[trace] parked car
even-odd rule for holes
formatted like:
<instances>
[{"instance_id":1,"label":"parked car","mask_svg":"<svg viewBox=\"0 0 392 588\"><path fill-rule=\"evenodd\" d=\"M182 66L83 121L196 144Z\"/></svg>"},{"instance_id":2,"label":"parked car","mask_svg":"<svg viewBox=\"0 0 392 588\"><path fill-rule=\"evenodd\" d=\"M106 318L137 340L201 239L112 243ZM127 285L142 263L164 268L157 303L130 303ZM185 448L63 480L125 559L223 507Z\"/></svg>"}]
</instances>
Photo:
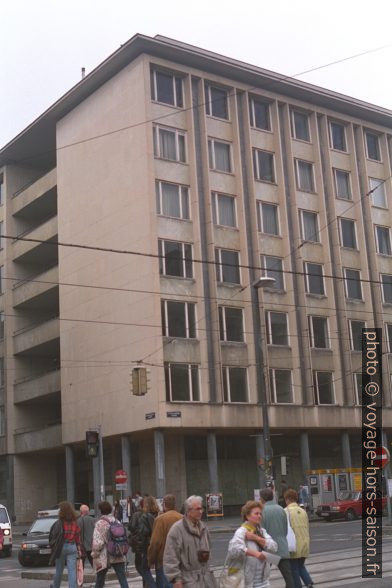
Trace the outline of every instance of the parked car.
<instances>
[{"instance_id":1,"label":"parked car","mask_svg":"<svg viewBox=\"0 0 392 588\"><path fill-rule=\"evenodd\" d=\"M48 565L50 557L51 551L49 543L49 533L52 526L58 519L57 515L37 518L27 533L23 533L25 538L21 545L18 555L19 563L24 567L39 565Z\"/></svg>"},{"instance_id":2,"label":"parked car","mask_svg":"<svg viewBox=\"0 0 392 588\"><path fill-rule=\"evenodd\" d=\"M382 514L385 510L387 506L387 498L378 494L375 500L363 499L363 491L345 491L340 493L336 501L319 505L316 510L317 515L327 521L330 521L335 519L344 518L347 520L354 520L362 516L362 512L366 513L367 509L375 508L378 515ZM370 513L371 514L376 515L375 511Z\"/></svg>"},{"instance_id":3,"label":"parked car","mask_svg":"<svg viewBox=\"0 0 392 588\"><path fill-rule=\"evenodd\" d=\"M59 512L59 505L57 504L55 505L50 507L46 509L40 510L38 511L37 516L38 518L45 517L53 516L57 516ZM74 508L77 513L79 512L80 506L85 503L79 502L75 502L74 504Z\"/></svg>"},{"instance_id":4,"label":"parked car","mask_svg":"<svg viewBox=\"0 0 392 588\"><path fill-rule=\"evenodd\" d=\"M7 509L4 505L0 504L0 527L3 531L4 536L3 541L3 545L2 554L5 556L11 556L12 552L12 530L11 521Z\"/></svg>"}]
</instances>

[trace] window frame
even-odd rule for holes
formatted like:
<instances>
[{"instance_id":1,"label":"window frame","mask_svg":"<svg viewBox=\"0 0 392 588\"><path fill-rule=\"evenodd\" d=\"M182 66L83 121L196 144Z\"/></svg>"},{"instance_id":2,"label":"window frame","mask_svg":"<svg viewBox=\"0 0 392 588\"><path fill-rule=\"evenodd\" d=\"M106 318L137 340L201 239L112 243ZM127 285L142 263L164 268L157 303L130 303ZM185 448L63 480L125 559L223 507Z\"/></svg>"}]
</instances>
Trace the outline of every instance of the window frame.
<instances>
[{"instance_id":1,"label":"window frame","mask_svg":"<svg viewBox=\"0 0 392 588\"><path fill-rule=\"evenodd\" d=\"M361 328L366 328L366 321L361 320L357 319L349 319L349 330L350 346L350 350L356 352L361 352L362 350L362 346L361 344L361 349L357 349L355 348L355 344L353 332L353 323L363 323L364 326Z\"/></svg>"},{"instance_id":2,"label":"window frame","mask_svg":"<svg viewBox=\"0 0 392 588\"><path fill-rule=\"evenodd\" d=\"M392 255L392 247L391 232L391 228L387 226L374 224L374 229L376 246L376 250L378 254L386 257L391 257ZM389 248L387 253L381 251L380 248L380 243L379 238L378 229L386 230L388 233L388 242Z\"/></svg>"},{"instance_id":3,"label":"window frame","mask_svg":"<svg viewBox=\"0 0 392 588\"><path fill-rule=\"evenodd\" d=\"M338 217L339 221L339 236L340 246L347 249L359 251L358 250L357 229L356 224L356 220L354 219L343 217ZM344 243L343 235L344 235L342 227L342 221L352 223L353 228L354 242L355 247L352 247Z\"/></svg>"},{"instance_id":4,"label":"window frame","mask_svg":"<svg viewBox=\"0 0 392 588\"><path fill-rule=\"evenodd\" d=\"M351 179L351 175L350 171L341 169L339 168L333 168L334 181L335 193L336 198L339 199L347 201L352 201L353 199ZM343 196L339 194L338 185L337 175L338 173L345 174L348 180L347 184L348 190L348 196Z\"/></svg>"},{"instance_id":5,"label":"window frame","mask_svg":"<svg viewBox=\"0 0 392 588\"><path fill-rule=\"evenodd\" d=\"M340 122L332 120L328 120L329 126L329 132L330 148L336 151L338 151L342 153L346 153L348 152L347 148L346 129L346 125ZM332 126L334 125L342 128L343 132L343 139L344 149L341 149L335 146L333 141L333 137Z\"/></svg>"},{"instance_id":6,"label":"window frame","mask_svg":"<svg viewBox=\"0 0 392 588\"><path fill-rule=\"evenodd\" d=\"M385 337L387 345L387 353L392 354L392 322L385 322Z\"/></svg>"},{"instance_id":7,"label":"window frame","mask_svg":"<svg viewBox=\"0 0 392 588\"><path fill-rule=\"evenodd\" d=\"M330 328L329 325L329 317L321 315L308 315L308 323L310 342L310 349L321 349L325 350L326 349L330 350L331 348ZM313 321L313 319L320 319L325 320L326 328L326 346L322 347L317 347L315 344L315 331Z\"/></svg>"},{"instance_id":8,"label":"window frame","mask_svg":"<svg viewBox=\"0 0 392 588\"><path fill-rule=\"evenodd\" d=\"M256 201L257 210L257 214L258 232L271 236L281 236L280 227L279 209L279 205L275 203L259 200ZM271 233L266 231L264 226L263 209L264 205L271 206L275 208L275 216L277 231L276 233Z\"/></svg>"},{"instance_id":9,"label":"window frame","mask_svg":"<svg viewBox=\"0 0 392 588\"><path fill-rule=\"evenodd\" d=\"M217 84L204 80L204 85L205 107L205 112L207 116L220 120L230 121L229 95L229 90ZM211 89L215 89L226 94L225 98L225 102L227 117L222 117L212 113L213 107L213 103L216 101L212 99L211 94Z\"/></svg>"},{"instance_id":10,"label":"window frame","mask_svg":"<svg viewBox=\"0 0 392 588\"><path fill-rule=\"evenodd\" d=\"M269 377L271 397L271 403L278 405L291 405L295 404L294 392L293 381L293 370L285 368L269 368ZM291 395L292 399L291 402L278 402L277 398L276 385L276 372L281 372L282 371L290 373L290 381Z\"/></svg>"},{"instance_id":11,"label":"window frame","mask_svg":"<svg viewBox=\"0 0 392 588\"><path fill-rule=\"evenodd\" d=\"M302 243L316 243L321 244L320 232L319 225L319 212L311 210L299 209L301 233ZM313 239L313 240L305 238L305 231L304 214L314 215L316 228L316 232L313 236L317 237L317 240Z\"/></svg>"},{"instance_id":12,"label":"window frame","mask_svg":"<svg viewBox=\"0 0 392 588\"><path fill-rule=\"evenodd\" d=\"M384 304L392 304L392 274L390 274L380 273L381 290L382 294L382 299ZM391 300L389 301L385 299L385 296L384 287L386 285L391 287ZM389 278L391 283L390 286L389 284L385 284L383 279L384 277Z\"/></svg>"},{"instance_id":13,"label":"window frame","mask_svg":"<svg viewBox=\"0 0 392 588\"><path fill-rule=\"evenodd\" d=\"M227 343L246 343L245 337L244 318L243 307L223 305L219 305L218 308L219 337L220 342ZM241 334L242 338L241 340L228 338L227 320L226 313L227 309L232 309L240 311L241 317ZM221 334L223 334L223 339L221 338Z\"/></svg>"},{"instance_id":14,"label":"window frame","mask_svg":"<svg viewBox=\"0 0 392 588\"><path fill-rule=\"evenodd\" d=\"M275 156L275 152L264 149L256 148L254 146L252 150L253 154L253 165L254 177L256 181L264 182L272 185L276 185L276 173ZM267 154L271 156L272 162L271 170L272 174L272 180L270 180L260 177L260 168L258 152Z\"/></svg>"},{"instance_id":15,"label":"window frame","mask_svg":"<svg viewBox=\"0 0 392 588\"><path fill-rule=\"evenodd\" d=\"M270 109L271 105L271 101L254 95L249 95L248 106L249 104L249 115L250 125L252 129L260 130L271 133L272 132L272 122ZM255 105L254 107L255 102L263 105L266 107L268 128L256 126Z\"/></svg>"},{"instance_id":16,"label":"window frame","mask_svg":"<svg viewBox=\"0 0 392 588\"><path fill-rule=\"evenodd\" d=\"M154 155L156 159L178 163L186 164L188 160L187 157L187 148L186 131L173 127L163 126L165 125L153 124L153 131ZM161 130L174 135L174 141L176 154L176 158L174 159L167 157L166 158L162 152L161 154L160 142L160 138L159 134ZM184 138L184 161L180 157L180 151L181 153L179 138L180 136Z\"/></svg>"},{"instance_id":17,"label":"window frame","mask_svg":"<svg viewBox=\"0 0 392 588\"><path fill-rule=\"evenodd\" d=\"M181 109L184 109L184 75L179 75L173 72L153 66L150 69L151 100L155 103L166 105ZM174 103L167 102L163 102L158 99L158 87L156 75L158 73L162 74L172 78L173 88ZM183 104L178 104L178 100L177 89L176 85L177 81L180 82L181 88L181 103ZM153 83L151 85L151 79Z\"/></svg>"},{"instance_id":18,"label":"window frame","mask_svg":"<svg viewBox=\"0 0 392 588\"><path fill-rule=\"evenodd\" d=\"M380 140L380 135L376 132L369 130L365 130L364 132L365 146L365 151L367 159L371 161L382 162L382 158ZM371 136L377 138L377 144L376 142L377 147L376 149L378 157L374 158L370 156L369 152L368 141L368 136L370 137Z\"/></svg>"},{"instance_id":19,"label":"window frame","mask_svg":"<svg viewBox=\"0 0 392 588\"><path fill-rule=\"evenodd\" d=\"M334 381L333 376L334 372L329 370L313 370L313 385L315 397L314 398L316 406L336 406L336 397L335 392ZM319 389L318 374L320 373L326 373L331 375L331 391L332 403L320 403L319 393Z\"/></svg>"},{"instance_id":20,"label":"window frame","mask_svg":"<svg viewBox=\"0 0 392 588\"><path fill-rule=\"evenodd\" d=\"M209 169L216 172L229 174L233 175L234 171L234 168L232 152L232 143L228 141L217 139L208 136L208 157ZM229 149L229 171L218 169L216 165L215 144L217 143L227 145ZM213 167L210 167L212 163Z\"/></svg>"},{"instance_id":21,"label":"window frame","mask_svg":"<svg viewBox=\"0 0 392 588\"><path fill-rule=\"evenodd\" d=\"M282 282L283 288L278 288L273 285L269 286L267 289L273 292L286 292L286 287L284 267L284 258L278 256L272 255L261 254L261 269L264 276L271 277L275 276L268 276L268 271L280 272L280 270L268 270L266 264L266 259L269 258L281 261L281 270Z\"/></svg>"},{"instance_id":22,"label":"window frame","mask_svg":"<svg viewBox=\"0 0 392 588\"><path fill-rule=\"evenodd\" d=\"M310 115L306 112L299 109L291 109L291 126L292 138L295 140L307 143L311 143L311 141ZM296 115L302 116L306 118L307 139L301 138L302 137L297 137L296 133L296 129L295 118Z\"/></svg>"},{"instance_id":23,"label":"window frame","mask_svg":"<svg viewBox=\"0 0 392 588\"><path fill-rule=\"evenodd\" d=\"M191 219L190 194L190 190L189 186L183 184L179 184L172 182L164 180L160 180L156 179L155 181L156 199L157 215L165 218L169 218L181 220L190 221ZM178 201L179 208L180 212L180 216L176 216L168 215L164 214L162 202L163 202L163 193L162 186L164 184L177 187ZM186 190L186 194L188 213L188 217L184 216L183 205L183 190Z\"/></svg>"},{"instance_id":24,"label":"window frame","mask_svg":"<svg viewBox=\"0 0 392 588\"><path fill-rule=\"evenodd\" d=\"M212 205L212 209L213 225L227 228L238 229L237 214L237 206L236 197L230 194L225 193L216 191L211 191ZM228 225L221 222L219 210L219 197L222 196L231 199L233 203L233 207L234 223L233 225Z\"/></svg>"},{"instance_id":25,"label":"window frame","mask_svg":"<svg viewBox=\"0 0 392 588\"><path fill-rule=\"evenodd\" d=\"M172 339L191 340L198 340L196 304L195 302L182 301L170 299L161 299L162 323L162 336ZM172 335L169 333L170 329L169 320L168 303L180 304L184 305L185 331L185 336ZM194 318L194 322L193 329L195 334L194 337L190 336L191 327L190 322L190 306L194 307L193 308Z\"/></svg>"},{"instance_id":26,"label":"window frame","mask_svg":"<svg viewBox=\"0 0 392 588\"><path fill-rule=\"evenodd\" d=\"M194 279L194 265L193 244L180 241L171 240L171 239L158 238L158 254L160 255L159 260L159 269L163 271L159 274L164 277L168 277L180 279ZM166 256L164 244L166 243L173 243L180 244L182 251L180 260L182 263L183 275L179 276L166 273ZM187 263L185 251L185 246L190 246L191 256L190 263L191 261L191 276L186 275L187 273L186 263Z\"/></svg>"},{"instance_id":27,"label":"window frame","mask_svg":"<svg viewBox=\"0 0 392 588\"><path fill-rule=\"evenodd\" d=\"M225 284L238 286L242 283L240 255L240 250L229 249L222 247L215 247L215 254L216 276L218 284ZM224 277L223 272L223 266L228 264L222 264L222 251L226 251L238 254L237 255L238 265L238 270L239 282L228 282L223 280ZM218 277L218 271L219 273L219 280ZM218 262L217 259L217 254L218 256Z\"/></svg>"},{"instance_id":28,"label":"window frame","mask_svg":"<svg viewBox=\"0 0 392 588\"><path fill-rule=\"evenodd\" d=\"M266 323L265 321L266 331L266 335L267 345L275 346L280 347L290 347L290 341L289 322L288 313L283 311L266 310L265 313ZM286 343L275 343L273 340L273 332L271 318L271 314L278 315L284 315L286 320L285 319L286 333Z\"/></svg>"},{"instance_id":29,"label":"window frame","mask_svg":"<svg viewBox=\"0 0 392 588\"><path fill-rule=\"evenodd\" d=\"M6 434L6 418L5 405L0 405L0 437L4 437Z\"/></svg>"},{"instance_id":30,"label":"window frame","mask_svg":"<svg viewBox=\"0 0 392 588\"><path fill-rule=\"evenodd\" d=\"M165 379L166 397L166 402L180 403L201 402L200 372L200 368L199 364L195 363L168 362L164 362ZM188 374L189 400L173 400L172 379L171 375L172 373L172 366L187 366L188 370ZM199 399L194 399L195 394L193 388L192 372L192 368L195 369L196 367L197 381L197 389L196 393ZM169 383L169 391L167 388L167 383Z\"/></svg>"},{"instance_id":31,"label":"window frame","mask_svg":"<svg viewBox=\"0 0 392 588\"><path fill-rule=\"evenodd\" d=\"M324 264L315 262L304 261L304 268L305 286L305 290L306 294L309 294L315 296L321 296L325 297L326 295L325 283L324 274ZM313 265L320 266L321 268L322 290L324 291L321 293L315 292L311 292L309 286L309 276L315 276L315 274L310 274L308 270L308 264Z\"/></svg>"},{"instance_id":32,"label":"window frame","mask_svg":"<svg viewBox=\"0 0 392 588\"><path fill-rule=\"evenodd\" d=\"M344 276L344 284L346 299L349 300L364 301L363 295L363 291L361 279L361 270L360 270L356 268L349 268L345 267L343 268ZM348 287L348 281L357 281L359 285L361 292L361 298L354 298L349 296ZM354 280L351 278L347 278L347 271L351 271L356 272L360 275L359 276L358 280Z\"/></svg>"},{"instance_id":33,"label":"window frame","mask_svg":"<svg viewBox=\"0 0 392 588\"><path fill-rule=\"evenodd\" d=\"M358 406L362 406L362 402L360 402L360 398L361 394L360 395L361 390L358 389L358 381L357 376L360 375L361 377L361 389L362 387L363 373L361 372L353 372L354 385L355 399L355 405Z\"/></svg>"},{"instance_id":34,"label":"window frame","mask_svg":"<svg viewBox=\"0 0 392 588\"><path fill-rule=\"evenodd\" d=\"M223 403L226 404L249 404L250 400L249 395L249 379L248 368L247 366L227 365L222 365L222 381ZM246 400L240 401L231 401L231 394L230 371L233 369L239 369L245 371L245 380L246 388L245 392ZM227 400L225 397L225 393L227 391ZM226 391L225 390L225 381L226 383Z\"/></svg>"},{"instance_id":35,"label":"window frame","mask_svg":"<svg viewBox=\"0 0 392 588\"><path fill-rule=\"evenodd\" d=\"M316 187L314 169L314 163L303 159L295 158L296 179L297 185L297 190L307 193L317 194ZM300 176L300 164L306 164L311 166L311 182L312 186L311 189L303 188L301 187Z\"/></svg>"},{"instance_id":36,"label":"window frame","mask_svg":"<svg viewBox=\"0 0 392 588\"><path fill-rule=\"evenodd\" d=\"M388 198L387 193L385 189L386 181L381 179L369 176L368 179L369 183L369 187L371 202L371 206L385 210L389 209L388 208ZM382 189L385 204L383 205L379 204L374 201L374 194L380 186ZM378 186L372 186L372 182L376 182Z\"/></svg>"}]
</instances>

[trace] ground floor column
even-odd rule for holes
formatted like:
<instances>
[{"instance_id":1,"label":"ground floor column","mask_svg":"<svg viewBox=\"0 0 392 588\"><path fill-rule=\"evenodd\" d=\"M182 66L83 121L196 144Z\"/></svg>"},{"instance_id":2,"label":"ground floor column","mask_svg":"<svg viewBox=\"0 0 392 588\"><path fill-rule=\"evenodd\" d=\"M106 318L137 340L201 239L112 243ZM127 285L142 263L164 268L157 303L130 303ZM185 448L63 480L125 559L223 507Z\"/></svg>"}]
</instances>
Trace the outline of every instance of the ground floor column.
<instances>
[{"instance_id":1,"label":"ground floor column","mask_svg":"<svg viewBox=\"0 0 392 588\"><path fill-rule=\"evenodd\" d=\"M74 450L72 446L66 444L65 448L66 482L66 499L73 504L75 501L75 465Z\"/></svg>"},{"instance_id":2,"label":"ground floor column","mask_svg":"<svg viewBox=\"0 0 392 588\"><path fill-rule=\"evenodd\" d=\"M352 460L351 455L350 440L348 431L343 431L341 435L342 449L343 466L346 470L347 469L352 467Z\"/></svg>"},{"instance_id":3,"label":"ground floor column","mask_svg":"<svg viewBox=\"0 0 392 588\"><path fill-rule=\"evenodd\" d=\"M216 437L215 431L209 431L207 435L207 449L208 457L209 479L209 489L211 493L215 493L219 492L218 462L217 454Z\"/></svg>"},{"instance_id":4,"label":"ground floor column","mask_svg":"<svg viewBox=\"0 0 392 588\"><path fill-rule=\"evenodd\" d=\"M266 463L265 465L264 439L263 433L256 436L256 460L258 471L258 477L259 489L263 489L266 485L265 470Z\"/></svg>"},{"instance_id":5,"label":"ground floor column","mask_svg":"<svg viewBox=\"0 0 392 588\"><path fill-rule=\"evenodd\" d=\"M309 440L309 436L307 431L300 432L300 448L301 462L303 482L307 481L306 480L306 470L311 469L310 459Z\"/></svg>"},{"instance_id":6,"label":"ground floor column","mask_svg":"<svg viewBox=\"0 0 392 588\"><path fill-rule=\"evenodd\" d=\"M93 481L94 503L94 507L96 516L99 516L98 508L98 504L101 500L100 485L100 468L99 457L97 456L92 458L91 457L92 462L93 474Z\"/></svg>"},{"instance_id":7,"label":"ground floor column","mask_svg":"<svg viewBox=\"0 0 392 588\"><path fill-rule=\"evenodd\" d=\"M157 498L163 498L166 492L165 467L165 455L164 434L162 430L156 430L154 433L155 464L156 488L156 494Z\"/></svg>"},{"instance_id":8,"label":"ground floor column","mask_svg":"<svg viewBox=\"0 0 392 588\"><path fill-rule=\"evenodd\" d=\"M122 436L121 439L122 469L127 473L127 487L125 497L132 496L132 481L131 474L132 476L131 467L131 451L130 440L128 436Z\"/></svg>"}]
</instances>

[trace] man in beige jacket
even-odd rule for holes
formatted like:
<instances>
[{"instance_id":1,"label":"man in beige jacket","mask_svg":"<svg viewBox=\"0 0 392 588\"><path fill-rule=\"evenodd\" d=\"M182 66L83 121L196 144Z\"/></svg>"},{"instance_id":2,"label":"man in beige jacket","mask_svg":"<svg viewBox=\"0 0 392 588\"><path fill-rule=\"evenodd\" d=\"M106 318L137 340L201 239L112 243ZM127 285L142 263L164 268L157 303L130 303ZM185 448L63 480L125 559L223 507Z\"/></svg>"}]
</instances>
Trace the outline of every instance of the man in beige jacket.
<instances>
[{"instance_id":1,"label":"man in beige jacket","mask_svg":"<svg viewBox=\"0 0 392 588\"><path fill-rule=\"evenodd\" d=\"M173 524L182 519L182 515L175 510L175 496L171 494L166 494L163 499L163 513L156 518L154 522L152 534L148 550L148 566L151 568L155 566L156 572L156 580L157 588L169 588L171 585L167 578L165 577L163 567L163 556L168 533Z\"/></svg>"}]
</instances>

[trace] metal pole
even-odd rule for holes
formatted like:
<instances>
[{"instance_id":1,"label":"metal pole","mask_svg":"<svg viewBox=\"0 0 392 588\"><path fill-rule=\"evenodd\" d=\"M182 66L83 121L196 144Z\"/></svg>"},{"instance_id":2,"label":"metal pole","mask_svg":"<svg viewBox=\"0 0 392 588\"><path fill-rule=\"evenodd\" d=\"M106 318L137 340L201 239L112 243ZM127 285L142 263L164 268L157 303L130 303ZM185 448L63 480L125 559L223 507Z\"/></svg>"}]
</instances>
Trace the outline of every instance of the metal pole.
<instances>
[{"instance_id":1,"label":"metal pole","mask_svg":"<svg viewBox=\"0 0 392 588\"><path fill-rule=\"evenodd\" d=\"M100 500L103 501L105 500L105 489L104 466L103 448L102 433L102 429L101 425L98 426L99 436L99 468L100 490Z\"/></svg>"},{"instance_id":2,"label":"metal pole","mask_svg":"<svg viewBox=\"0 0 392 588\"><path fill-rule=\"evenodd\" d=\"M73 504L75 501L75 468L74 451L72 446L66 444L65 448L66 466L66 494L67 500Z\"/></svg>"}]
</instances>

